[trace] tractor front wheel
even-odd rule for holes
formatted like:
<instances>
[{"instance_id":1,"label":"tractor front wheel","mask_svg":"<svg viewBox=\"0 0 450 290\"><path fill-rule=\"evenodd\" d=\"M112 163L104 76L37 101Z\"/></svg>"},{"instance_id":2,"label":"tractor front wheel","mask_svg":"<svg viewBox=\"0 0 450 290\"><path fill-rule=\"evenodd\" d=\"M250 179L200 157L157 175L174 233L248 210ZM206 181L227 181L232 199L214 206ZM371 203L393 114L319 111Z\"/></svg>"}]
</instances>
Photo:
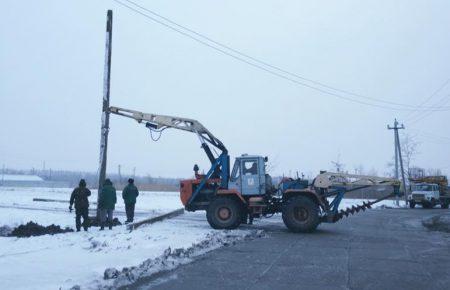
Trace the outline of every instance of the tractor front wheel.
<instances>
[{"instance_id":1,"label":"tractor front wheel","mask_svg":"<svg viewBox=\"0 0 450 290\"><path fill-rule=\"evenodd\" d=\"M416 204L415 201L412 200L410 201L409 202L409 206L412 210L413 207L414 209Z\"/></svg>"},{"instance_id":2,"label":"tractor front wheel","mask_svg":"<svg viewBox=\"0 0 450 290\"><path fill-rule=\"evenodd\" d=\"M233 198L225 197L218 197L210 203L206 214L208 222L212 228L217 229L235 229L241 224L242 220L242 216L243 212L241 204Z\"/></svg>"},{"instance_id":3,"label":"tractor front wheel","mask_svg":"<svg viewBox=\"0 0 450 290\"><path fill-rule=\"evenodd\" d=\"M310 198L303 196L295 196L288 199L284 204L282 210L282 218L284 223L288 229L294 232L311 232L316 229L320 222L319 211L319 205Z\"/></svg>"}]
</instances>

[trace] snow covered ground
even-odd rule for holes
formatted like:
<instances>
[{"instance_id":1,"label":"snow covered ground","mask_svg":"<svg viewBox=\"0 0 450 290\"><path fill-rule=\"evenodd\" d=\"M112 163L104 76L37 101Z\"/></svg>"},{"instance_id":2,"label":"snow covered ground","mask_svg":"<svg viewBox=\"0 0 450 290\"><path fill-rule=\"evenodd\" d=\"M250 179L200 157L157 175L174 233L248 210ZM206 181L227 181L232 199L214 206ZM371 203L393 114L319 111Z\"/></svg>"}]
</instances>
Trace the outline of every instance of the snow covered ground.
<instances>
[{"instance_id":1,"label":"snow covered ground","mask_svg":"<svg viewBox=\"0 0 450 290\"><path fill-rule=\"evenodd\" d=\"M239 239L251 235L254 230L247 227L228 232L212 230L207 223L204 211L182 215L173 219L142 227L132 232L127 231L124 225L113 229L100 232L96 227L87 232L71 233L24 238L0 237L0 278L2 289L69 289L75 285L80 285L82 289L95 289L104 283L103 276L105 269L113 267L120 271L124 267L136 266L144 262L164 255L167 249L190 248L194 244L204 245L206 241L219 240L225 236L229 239ZM55 202L34 202L32 198L44 198L60 200L68 200L72 189L30 188L8 188L0 187L0 227L5 225L13 227L31 220L44 225L53 224L74 227L74 213L69 213L67 203ZM164 213L182 207L178 193L166 193L142 192L138 199L136 220ZM120 196L116 211L121 221L125 220L123 203ZM343 200L342 207L361 204L362 200ZM220 246L218 242L206 244L205 252ZM385 201L381 203L386 206L395 207L394 201ZM90 201L96 201L96 194L94 190Z\"/></svg>"},{"instance_id":2,"label":"snow covered ground","mask_svg":"<svg viewBox=\"0 0 450 290\"><path fill-rule=\"evenodd\" d=\"M0 187L0 226L8 225L13 227L30 221L34 221L40 224L45 225L56 224L62 226L68 226L74 228L74 213L68 213L69 201L72 189L66 188L28 188ZM153 216L168 212L182 207L178 193L174 192L140 192L136 206L136 220ZM118 192L118 202L116 206L115 214L122 222L126 219L124 205L120 192ZM91 203L91 211L95 210L96 206L95 203L97 199L97 191L92 189L92 194L89 199ZM52 199L54 200L67 201L67 203L61 202L39 202L33 201L33 198Z\"/></svg>"},{"instance_id":3,"label":"snow covered ground","mask_svg":"<svg viewBox=\"0 0 450 290\"><path fill-rule=\"evenodd\" d=\"M136 266L146 260L161 256L167 249L188 248L195 244L200 244L206 240L212 240L223 235L223 231L212 230L206 221L205 212L188 213L173 219L142 227L129 233L125 226L119 226L111 230L100 231L96 228L92 228L87 232L72 233L24 238L0 237L0 278L2 289L69 289L75 285L80 285L82 289L96 288L102 283L105 269L113 267L121 271L123 267ZM44 225L55 224L74 228L74 213L68 212L68 203L54 202L35 202L32 198L43 198L59 200L68 200L72 189L30 188L8 188L0 187L0 227L5 225L12 227L31 221ZM178 192L141 192L136 207L136 220L162 214L182 207ZM239 239L248 236L251 230L233 230L225 236ZM125 220L123 203L120 197L116 209L117 215L121 221ZM205 252L221 245L217 242L213 245L209 244ZM96 191L92 192L91 202L96 200Z\"/></svg>"}]
</instances>

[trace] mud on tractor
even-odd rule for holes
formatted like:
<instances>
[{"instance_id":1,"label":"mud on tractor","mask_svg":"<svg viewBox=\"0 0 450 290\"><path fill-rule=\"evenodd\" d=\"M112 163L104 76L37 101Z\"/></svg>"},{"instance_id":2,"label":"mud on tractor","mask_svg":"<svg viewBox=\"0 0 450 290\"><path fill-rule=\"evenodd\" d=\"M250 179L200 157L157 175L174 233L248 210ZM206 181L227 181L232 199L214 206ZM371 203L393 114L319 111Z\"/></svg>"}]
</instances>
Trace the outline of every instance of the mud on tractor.
<instances>
[{"instance_id":1,"label":"mud on tractor","mask_svg":"<svg viewBox=\"0 0 450 290\"><path fill-rule=\"evenodd\" d=\"M289 230L296 232L313 232L320 223L334 223L343 218L369 208L375 203L399 194L400 182L395 179L339 173L322 172L310 183L306 180L301 179L283 178L277 185L273 184L272 178L266 171L267 157L244 154L236 158L232 170L230 166L230 157L224 144L210 132L198 121L191 119L169 116L144 113L137 111L115 107L110 107L110 113L134 119L139 123L143 123L152 132L161 132L168 128L172 128L191 132L197 134L202 147L211 163L211 167L206 174L199 174L198 165L194 166L195 178L180 181L180 198L187 211L205 210L208 223L215 229L233 229L253 218L267 217L281 212L283 221ZM348 192L376 186L389 186L393 188L390 194L377 200L348 208L339 210L339 206L344 196ZM211 150L210 145L221 152Z\"/></svg>"}]
</instances>

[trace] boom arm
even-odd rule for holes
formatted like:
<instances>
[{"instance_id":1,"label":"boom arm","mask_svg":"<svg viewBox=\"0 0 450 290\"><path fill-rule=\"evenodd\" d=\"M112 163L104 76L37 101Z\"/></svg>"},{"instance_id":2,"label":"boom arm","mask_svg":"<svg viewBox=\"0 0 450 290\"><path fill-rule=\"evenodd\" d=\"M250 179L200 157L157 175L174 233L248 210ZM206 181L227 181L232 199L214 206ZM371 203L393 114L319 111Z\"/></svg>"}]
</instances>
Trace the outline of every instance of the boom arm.
<instances>
[{"instance_id":1,"label":"boom arm","mask_svg":"<svg viewBox=\"0 0 450 290\"><path fill-rule=\"evenodd\" d=\"M205 127L197 120L179 117L146 113L128 109L116 107L110 107L108 112L118 115L133 119L140 123L145 122L145 126L151 130L160 132L168 128L172 128L194 133L198 136L202 147L212 165L210 169L192 196L190 202L194 200L196 196L204 186L208 178L216 178L220 176L222 188L228 188L229 174L229 157L228 152L224 144L217 138ZM219 156L215 157L208 145L209 144L217 148L221 151Z\"/></svg>"},{"instance_id":2,"label":"boom arm","mask_svg":"<svg viewBox=\"0 0 450 290\"><path fill-rule=\"evenodd\" d=\"M205 127L197 120L179 117L145 113L128 109L116 107L110 107L109 111L114 114L134 119L139 123L145 122L146 127L156 130L163 130L167 128L172 128L186 131L194 133L199 137L202 146L206 141L223 152L227 152L227 150L223 143L217 138ZM210 160L211 161L209 154L207 153Z\"/></svg>"},{"instance_id":3,"label":"boom arm","mask_svg":"<svg viewBox=\"0 0 450 290\"><path fill-rule=\"evenodd\" d=\"M350 174L344 173L336 173L326 172L317 176L314 181L313 186L317 188L325 189L330 187L343 186L370 186L385 185L400 186L400 181L396 179L375 176L359 175Z\"/></svg>"}]
</instances>

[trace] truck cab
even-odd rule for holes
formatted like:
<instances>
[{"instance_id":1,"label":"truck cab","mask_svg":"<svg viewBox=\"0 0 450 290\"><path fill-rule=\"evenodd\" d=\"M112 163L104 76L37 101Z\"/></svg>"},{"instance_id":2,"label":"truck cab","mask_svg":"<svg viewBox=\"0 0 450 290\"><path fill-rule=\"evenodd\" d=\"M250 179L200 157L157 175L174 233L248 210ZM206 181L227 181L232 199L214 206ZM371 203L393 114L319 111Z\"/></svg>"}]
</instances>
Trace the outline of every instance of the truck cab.
<instances>
[{"instance_id":1,"label":"truck cab","mask_svg":"<svg viewBox=\"0 0 450 290\"><path fill-rule=\"evenodd\" d=\"M433 208L437 204L439 204L440 195L439 186L438 184L426 183L418 183L411 186L411 193L408 197L410 208L414 208L416 204L421 204L425 208Z\"/></svg>"},{"instance_id":2,"label":"truck cab","mask_svg":"<svg viewBox=\"0 0 450 290\"><path fill-rule=\"evenodd\" d=\"M240 193L244 196L255 196L262 195L266 193L266 185L270 184L269 177L266 178L265 166L265 162L267 162L267 157L257 156L259 155L252 155L244 154L236 158L234 165L231 172L228 189L233 189Z\"/></svg>"}]
</instances>

